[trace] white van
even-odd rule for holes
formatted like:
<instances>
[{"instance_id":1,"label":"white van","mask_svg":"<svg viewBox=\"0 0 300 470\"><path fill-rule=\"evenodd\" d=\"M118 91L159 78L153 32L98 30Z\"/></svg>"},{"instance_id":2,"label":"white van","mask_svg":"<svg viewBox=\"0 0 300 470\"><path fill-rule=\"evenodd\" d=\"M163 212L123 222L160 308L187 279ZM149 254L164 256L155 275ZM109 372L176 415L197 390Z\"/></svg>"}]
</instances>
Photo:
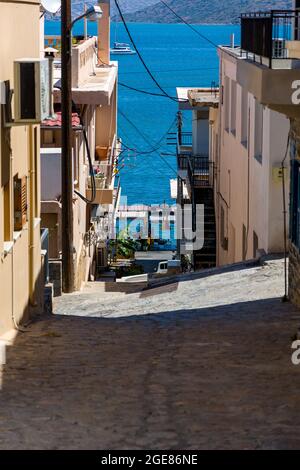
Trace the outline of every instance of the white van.
<instances>
[{"instance_id":1,"label":"white van","mask_svg":"<svg viewBox=\"0 0 300 470\"><path fill-rule=\"evenodd\" d=\"M159 274L167 274L170 269L174 270L175 269L180 269L181 265L181 264L180 260L170 260L168 261L163 261L159 263L156 273Z\"/></svg>"}]
</instances>

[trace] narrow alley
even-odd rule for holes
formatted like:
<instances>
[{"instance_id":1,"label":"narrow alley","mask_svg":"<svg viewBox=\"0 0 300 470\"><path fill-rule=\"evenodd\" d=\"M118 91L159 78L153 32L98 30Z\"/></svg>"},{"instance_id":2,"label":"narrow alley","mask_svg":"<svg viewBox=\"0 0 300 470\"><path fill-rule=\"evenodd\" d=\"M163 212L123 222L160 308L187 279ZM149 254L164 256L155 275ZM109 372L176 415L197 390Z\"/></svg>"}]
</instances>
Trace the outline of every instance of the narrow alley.
<instances>
[{"instance_id":1,"label":"narrow alley","mask_svg":"<svg viewBox=\"0 0 300 470\"><path fill-rule=\"evenodd\" d=\"M13 346L7 349L7 365L2 368L0 403L0 449L7 449L227 449L294 449L300 446L300 428L299 405L300 369L291 364L291 344L299 325L299 311L290 304L281 303L283 260L272 260L261 266L246 266L228 270L216 270L214 275L188 275L183 282L137 293L104 292L103 285L88 285L83 292L61 297L55 304L55 315L44 317L29 326L26 333L19 333Z\"/></svg>"}]
</instances>

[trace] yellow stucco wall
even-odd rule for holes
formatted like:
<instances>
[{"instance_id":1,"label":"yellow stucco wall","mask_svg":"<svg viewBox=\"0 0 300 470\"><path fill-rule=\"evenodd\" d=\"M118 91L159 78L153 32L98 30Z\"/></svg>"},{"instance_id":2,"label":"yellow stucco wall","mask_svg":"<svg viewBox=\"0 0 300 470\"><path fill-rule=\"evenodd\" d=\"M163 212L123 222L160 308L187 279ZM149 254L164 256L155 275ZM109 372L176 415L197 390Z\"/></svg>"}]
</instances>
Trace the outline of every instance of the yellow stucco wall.
<instances>
[{"instance_id":1,"label":"yellow stucco wall","mask_svg":"<svg viewBox=\"0 0 300 470\"><path fill-rule=\"evenodd\" d=\"M41 257L40 234L40 191L39 174L40 170L39 143L39 125L36 129L36 145L32 146L30 135L34 136L34 128L29 126L14 127L10 130L4 128L0 117L0 264L0 335L14 327L14 322L19 323L22 319L27 318L30 311L36 309L41 309ZM37 0L27 1L23 0L7 2L0 0L0 29L1 33L0 50L0 81L9 80L11 88L14 88L13 77L13 63L15 59L27 57L38 58L41 50L40 37L40 6ZM14 202L13 189L13 179L17 174L20 178L25 176L27 180L28 221L21 231L17 233L13 233L13 206ZM10 225L7 224L8 216L4 209L4 186L9 187L10 213ZM34 168L30 166L31 152L33 152ZM34 205L30 206L30 197L31 191L33 195ZM32 257L30 262L30 249L32 253ZM30 172L34 170L36 174Z\"/></svg>"}]
</instances>

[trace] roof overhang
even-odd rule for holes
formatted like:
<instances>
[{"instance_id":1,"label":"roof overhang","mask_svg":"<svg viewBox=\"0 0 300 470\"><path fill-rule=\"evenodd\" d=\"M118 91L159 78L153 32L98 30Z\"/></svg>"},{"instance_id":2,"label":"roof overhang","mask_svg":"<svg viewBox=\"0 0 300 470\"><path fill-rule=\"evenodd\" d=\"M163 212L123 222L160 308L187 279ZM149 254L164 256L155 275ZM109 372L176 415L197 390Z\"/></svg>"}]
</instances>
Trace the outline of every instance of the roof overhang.
<instances>
[{"instance_id":1,"label":"roof overhang","mask_svg":"<svg viewBox=\"0 0 300 470\"><path fill-rule=\"evenodd\" d=\"M179 110L193 110L213 107L214 108L218 108L219 104L219 88L203 88L205 87L198 88L184 87L180 87L176 89L177 93L177 97L179 101Z\"/></svg>"}]
</instances>

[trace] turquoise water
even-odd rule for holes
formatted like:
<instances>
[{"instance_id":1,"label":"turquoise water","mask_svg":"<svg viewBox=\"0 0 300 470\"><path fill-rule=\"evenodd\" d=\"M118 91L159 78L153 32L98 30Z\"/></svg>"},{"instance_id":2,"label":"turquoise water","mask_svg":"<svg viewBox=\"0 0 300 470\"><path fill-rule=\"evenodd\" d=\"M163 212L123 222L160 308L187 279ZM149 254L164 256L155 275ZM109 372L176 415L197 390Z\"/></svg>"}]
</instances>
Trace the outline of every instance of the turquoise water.
<instances>
[{"instance_id":1,"label":"turquoise water","mask_svg":"<svg viewBox=\"0 0 300 470\"><path fill-rule=\"evenodd\" d=\"M175 147L167 145L165 135L174 120L178 104L168 99L150 96L131 91L119 86L119 135L127 146L142 151L148 152L159 147L159 151L140 156L133 151L125 152L120 171L122 194L127 196L129 204L151 204L170 203L170 179L176 177L176 159L174 155L160 156L161 153L175 153ZM219 82L218 59L216 48L197 35L185 25L139 24L129 24L130 30L145 61L159 82L169 95L175 96L176 86L191 87L210 86L213 81ZM137 55L133 56L112 56L112 60L119 60L119 81L133 87L157 93L161 93L145 71ZM236 43L239 43L239 25L201 25L196 28L216 44L229 44L231 32L236 34ZM112 42L129 42L126 32L121 24L112 24ZM44 34L60 34L60 23L47 21ZM96 35L96 23L89 23L89 34ZM79 23L75 27L74 34L83 34L83 25ZM185 116L185 131L190 129L190 116ZM172 133L177 129L173 125Z\"/></svg>"}]
</instances>

